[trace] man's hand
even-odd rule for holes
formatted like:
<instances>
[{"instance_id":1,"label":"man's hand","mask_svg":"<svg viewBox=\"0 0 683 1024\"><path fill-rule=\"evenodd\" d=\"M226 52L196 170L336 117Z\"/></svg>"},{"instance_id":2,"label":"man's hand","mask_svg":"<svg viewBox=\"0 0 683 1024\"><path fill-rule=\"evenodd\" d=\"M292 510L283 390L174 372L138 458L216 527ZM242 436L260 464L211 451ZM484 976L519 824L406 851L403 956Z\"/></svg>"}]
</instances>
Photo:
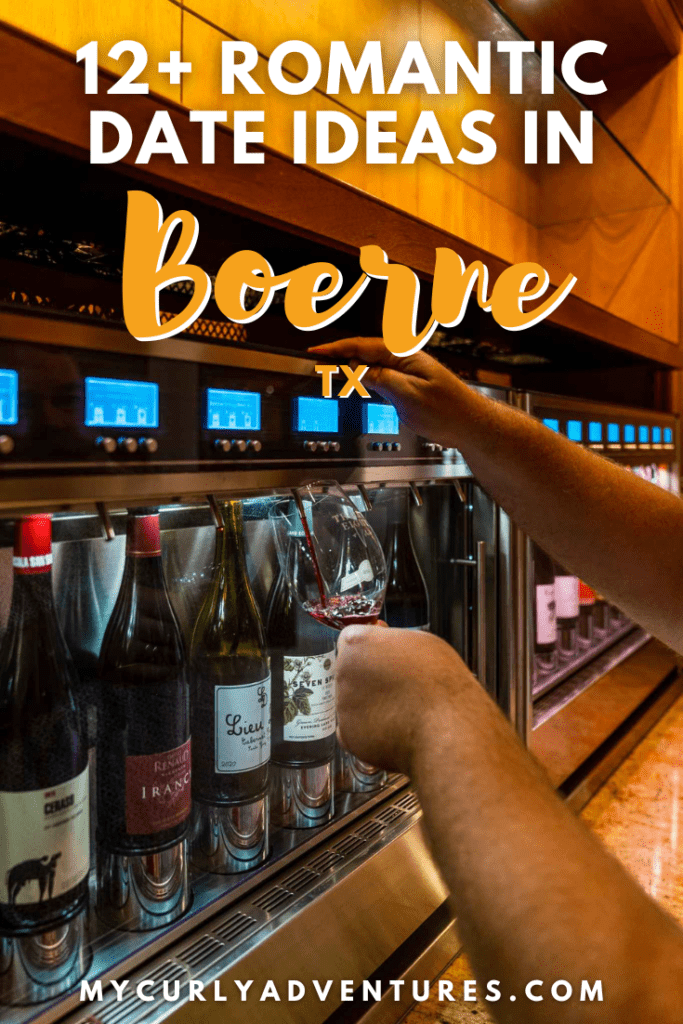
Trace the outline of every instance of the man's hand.
<instances>
[{"instance_id":1,"label":"man's hand","mask_svg":"<svg viewBox=\"0 0 683 1024\"><path fill-rule=\"evenodd\" d=\"M424 731L434 719L438 719L444 708L458 698L487 702L486 695L455 651L445 642L426 632L355 625L345 628L340 634L336 669L339 731L342 745L362 760L381 767L410 774L415 750L424 739Z\"/></svg>"},{"instance_id":2,"label":"man's hand","mask_svg":"<svg viewBox=\"0 0 683 1024\"><path fill-rule=\"evenodd\" d=\"M456 376L423 351L407 357L395 357L379 339L351 338L311 348L309 351L334 363L367 364L370 368L363 378L363 382L395 406L402 421L420 435L446 447L457 447L456 424L469 390Z\"/></svg>"}]
</instances>

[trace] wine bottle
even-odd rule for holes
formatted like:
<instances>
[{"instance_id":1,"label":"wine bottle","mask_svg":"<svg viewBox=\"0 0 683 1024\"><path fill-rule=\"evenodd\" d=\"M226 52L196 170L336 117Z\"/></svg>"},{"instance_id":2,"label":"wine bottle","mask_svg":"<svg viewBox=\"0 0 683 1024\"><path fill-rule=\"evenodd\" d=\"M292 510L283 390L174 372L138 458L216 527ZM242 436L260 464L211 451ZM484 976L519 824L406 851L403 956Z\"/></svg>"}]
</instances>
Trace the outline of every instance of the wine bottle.
<instances>
[{"instance_id":1,"label":"wine bottle","mask_svg":"<svg viewBox=\"0 0 683 1024\"><path fill-rule=\"evenodd\" d=\"M562 566L555 565L555 593L558 636L560 653L566 657L571 657L576 652L576 630L579 614L579 581L577 577L569 574Z\"/></svg>"},{"instance_id":2,"label":"wine bottle","mask_svg":"<svg viewBox=\"0 0 683 1024\"><path fill-rule=\"evenodd\" d=\"M408 490L398 489L389 497L388 514L388 528L384 551L387 567L387 583L384 602L384 617L389 626L421 630L430 630L429 598L425 581L413 545L409 523Z\"/></svg>"},{"instance_id":3,"label":"wine bottle","mask_svg":"<svg viewBox=\"0 0 683 1024\"><path fill-rule=\"evenodd\" d=\"M8 626L0 650L0 819L3 825L0 840L0 936L35 935L65 924L86 910L89 863L89 807L87 745L75 698L76 679L73 665L56 616L51 586L51 515L38 514L19 519L15 525L14 585Z\"/></svg>"},{"instance_id":4,"label":"wine bottle","mask_svg":"<svg viewBox=\"0 0 683 1024\"><path fill-rule=\"evenodd\" d=\"M555 572L551 559L541 548L534 544L532 547L534 570L535 616L535 642L534 647L536 664L540 671L550 672L555 666L556 659L557 637L555 579Z\"/></svg>"},{"instance_id":5,"label":"wine bottle","mask_svg":"<svg viewBox=\"0 0 683 1024\"><path fill-rule=\"evenodd\" d=\"M595 592L595 603L593 611L594 629L603 632L609 629L608 610L604 596L598 592Z\"/></svg>"},{"instance_id":6,"label":"wine bottle","mask_svg":"<svg viewBox=\"0 0 683 1024\"><path fill-rule=\"evenodd\" d=\"M193 752L193 796L197 806L198 825L193 846L193 859L200 868L219 873L248 870L267 857L267 807L268 765L271 747L271 691L270 666L263 624L246 572L241 503L231 500L222 507L223 522L216 532L216 565L209 589L195 624L191 644L192 686L192 726L196 741ZM224 844L217 848L213 839L218 827Z\"/></svg>"},{"instance_id":7,"label":"wine bottle","mask_svg":"<svg viewBox=\"0 0 683 1024\"><path fill-rule=\"evenodd\" d=\"M594 636L594 615L596 604L596 595L593 589L581 580L579 582L579 633L582 641L587 644L592 643Z\"/></svg>"},{"instance_id":8,"label":"wine bottle","mask_svg":"<svg viewBox=\"0 0 683 1024\"><path fill-rule=\"evenodd\" d=\"M335 636L333 631L320 625L299 606L283 572L279 569L267 599L266 630L271 662L272 692L272 758L270 772L273 823L287 827L314 827L330 819L333 813L332 763L334 758L336 725ZM301 568L303 549L297 543L290 543L287 563L293 574L292 584L296 588L296 577Z\"/></svg>"},{"instance_id":9,"label":"wine bottle","mask_svg":"<svg viewBox=\"0 0 683 1024\"><path fill-rule=\"evenodd\" d=\"M76 670L77 682L76 698L87 741L90 784L90 808L91 852L94 852L97 803L96 798L96 767L98 662L106 621L102 614L95 575L93 542L65 544L65 550L56 569L55 587L58 618Z\"/></svg>"},{"instance_id":10,"label":"wine bottle","mask_svg":"<svg viewBox=\"0 0 683 1024\"><path fill-rule=\"evenodd\" d=\"M187 833L191 806L191 757L189 701L186 654L178 623L170 602L163 573L158 511L144 508L130 511L127 520L126 560L120 590L104 636L99 661L98 767L97 776L98 812L98 851L123 855L143 855L157 853L181 843Z\"/></svg>"}]
</instances>

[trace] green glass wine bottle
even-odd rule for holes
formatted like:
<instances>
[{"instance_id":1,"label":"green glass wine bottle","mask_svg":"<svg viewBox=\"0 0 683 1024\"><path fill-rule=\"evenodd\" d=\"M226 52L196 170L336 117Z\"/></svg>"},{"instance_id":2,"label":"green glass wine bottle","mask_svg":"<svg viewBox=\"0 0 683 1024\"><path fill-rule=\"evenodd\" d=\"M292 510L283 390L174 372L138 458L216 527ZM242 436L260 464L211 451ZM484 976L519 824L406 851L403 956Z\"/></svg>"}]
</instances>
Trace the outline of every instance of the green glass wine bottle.
<instances>
[{"instance_id":1,"label":"green glass wine bottle","mask_svg":"<svg viewBox=\"0 0 683 1024\"><path fill-rule=\"evenodd\" d=\"M229 500L222 508L223 521L216 534L216 562L212 580L194 628L191 644L192 688L192 726L196 740L193 749L193 797L195 804L195 827L192 858L198 867L217 874L250 870L268 855L268 762L270 757L271 705L270 665L262 619L249 582L244 555L241 503Z\"/></svg>"}]
</instances>

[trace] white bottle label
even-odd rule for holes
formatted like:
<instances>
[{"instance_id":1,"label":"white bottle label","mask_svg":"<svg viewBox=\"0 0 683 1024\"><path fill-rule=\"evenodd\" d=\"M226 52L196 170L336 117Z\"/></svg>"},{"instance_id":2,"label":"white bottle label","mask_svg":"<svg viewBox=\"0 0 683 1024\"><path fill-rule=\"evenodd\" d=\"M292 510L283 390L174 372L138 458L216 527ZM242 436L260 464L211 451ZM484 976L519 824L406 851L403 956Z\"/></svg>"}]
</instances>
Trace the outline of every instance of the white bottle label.
<instances>
[{"instance_id":1,"label":"white bottle label","mask_svg":"<svg viewBox=\"0 0 683 1024\"><path fill-rule=\"evenodd\" d=\"M428 622L427 624L409 627L404 627L410 630L417 631L430 631L430 623Z\"/></svg>"},{"instance_id":2,"label":"white bottle label","mask_svg":"<svg viewBox=\"0 0 683 1024\"><path fill-rule=\"evenodd\" d=\"M536 585L536 643L541 644L550 644L556 641L556 619L555 584Z\"/></svg>"},{"instance_id":3,"label":"white bottle label","mask_svg":"<svg viewBox=\"0 0 683 1024\"><path fill-rule=\"evenodd\" d=\"M555 584L556 615L558 619L567 619L576 618L579 613L579 581L577 577L571 576L556 576Z\"/></svg>"},{"instance_id":4,"label":"white bottle label","mask_svg":"<svg viewBox=\"0 0 683 1024\"><path fill-rule=\"evenodd\" d=\"M336 729L336 715L335 652L333 648L329 653L310 656L288 656L284 658L284 720L283 737L285 741L303 742L321 740L333 734Z\"/></svg>"},{"instance_id":5,"label":"white bottle label","mask_svg":"<svg viewBox=\"0 0 683 1024\"><path fill-rule=\"evenodd\" d=\"M271 747L271 679L269 675L260 681L243 685L215 687L215 772L220 773L237 773L258 768L269 762Z\"/></svg>"},{"instance_id":6,"label":"white bottle label","mask_svg":"<svg viewBox=\"0 0 683 1024\"><path fill-rule=\"evenodd\" d=\"M40 903L61 896L75 888L88 875L90 858L89 817L89 775L87 767L80 775L51 789L15 792L0 792L0 902L12 905Z\"/></svg>"}]
</instances>

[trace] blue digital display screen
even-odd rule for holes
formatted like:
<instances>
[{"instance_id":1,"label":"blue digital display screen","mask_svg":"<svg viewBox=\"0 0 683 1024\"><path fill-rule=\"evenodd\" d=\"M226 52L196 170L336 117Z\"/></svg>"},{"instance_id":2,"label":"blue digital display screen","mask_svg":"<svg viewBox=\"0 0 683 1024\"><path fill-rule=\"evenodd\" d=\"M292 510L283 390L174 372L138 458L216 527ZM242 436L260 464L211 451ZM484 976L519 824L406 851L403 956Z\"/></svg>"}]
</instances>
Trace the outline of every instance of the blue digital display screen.
<instances>
[{"instance_id":1,"label":"blue digital display screen","mask_svg":"<svg viewBox=\"0 0 683 1024\"><path fill-rule=\"evenodd\" d=\"M334 399L301 397L296 400L295 429L301 432L335 434L339 432L338 423L338 401Z\"/></svg>"},{"instance_id":2,"label":"blue digital display screen","mask_svg":"<svg viewBox=\"0 0 683 1024\"><path fill-rule=\"evenodd\" d=\"M556 432L559 432L559 420L551 418L543 418L543 424L550 429Z\"/></svg>"},{"instance_id":3,"label":"blue digital display screen","mask_svg":"<svg viewBox=\"0 0 683 1024\"><path fill-rule=\"evenodd\" d=\"M673 432L671 428L664 428L664 441L667 445L673 443Z\"/></svg>"},{"instance_id":4,"label":"blue digital display screen","mask_svg":"<svg viewBox=\"0 0 683 1024\"><path fill-rule=\"evenodd\" d=\"M157 384L150 382L88 377L85 380L85 425L91 427L158 428L158 401L159 389Z\"/></svg>"},{"instance_id":5,"label":"blue digital display screen","mask_svg":"<svg viewBox=\"0 0 683 1024\"><path fill-rule=\"evenodd\" d=\"M657 426L652 426L652 444L661 444L662 435L661 428Z\"/></svg>"},{"instance_id":6,"label":"blue digital display screen","mask_svg":"<svg viewBox=\"0 0 683 1024\"><path fill-rule=\"evenodd\" d=\"M395 408L391 405L368 403L363 406L363 434L380 434L397 435L399 431L399 419Z\"/></svg>"},{"instance_id":7,"label":"blue digital display screen","mask_svg":"<svg viewBox=\"0 0 683 1024\"><path fill-rule=\"evenodd\" d=\"M629 443L635 443L635 426L628 424L624 426L624 442L628 444Z\"/></svg>"},{"instance_id":8,"label":"blue digital display screen","mask_svg":"<svg viewBox=\"0 0 683 1024\"><path fill-rule=\"evenodd\" d=\"M570 440L578 442L582 441L583 432L582 429L582 422L577 420L569 420L567 423L567 436Z\"/></svg>"},{"instance_id":9,"label":"blue digital display screen","mask_svg":"<svg viewBox=\"0 0 683 1024\"><path fill-rule=\"evenodd\" d=\"M16 371L3 368L0 372L0 425L12 425L18 423L18 375Z\"/></svg>"},{"instance_id":10,"label":"blue digital display screen","mask_svg":"<svg viewBox=\"0 0 683 1024\"><path fill-rule=\"evenodd\" d=\"M620 443L620 428L618 424L613 423L609 423L607 430L608 443Z\"/></svg>"},{"instance_id":11,"label":"blue digital display screen","mask_svg":"<svg viewBox=\"0 0 683 1024\"><path fill-rule=\"evenodd\" d=\"M649 443L649 427L645 425L639 425L638 430L638 440L640 444L645 444Z\"/></svg>"},{"instance_id":12,"label":"blue digital display screen","mask_svg":"<svg viewBox=\"0 0 683 1024\"><path fill-rule=\"evenodd\" d=\"M588 425L588 438L590 443L602 443L602 423L595 421L591 421Z\"/></svg>"},{"instance_id":13,"label":"blue digital display screen","mask_svg":"<svg viewBox=\"0 0 683 1024\"><path fill-rule=\"evenodd\" d=\"M247 431L259 430L261 426L261 395L257 393L221 389L207 388L207 409L205 425L207 429L213 429Z\"/></svg>"}]
</instances>

